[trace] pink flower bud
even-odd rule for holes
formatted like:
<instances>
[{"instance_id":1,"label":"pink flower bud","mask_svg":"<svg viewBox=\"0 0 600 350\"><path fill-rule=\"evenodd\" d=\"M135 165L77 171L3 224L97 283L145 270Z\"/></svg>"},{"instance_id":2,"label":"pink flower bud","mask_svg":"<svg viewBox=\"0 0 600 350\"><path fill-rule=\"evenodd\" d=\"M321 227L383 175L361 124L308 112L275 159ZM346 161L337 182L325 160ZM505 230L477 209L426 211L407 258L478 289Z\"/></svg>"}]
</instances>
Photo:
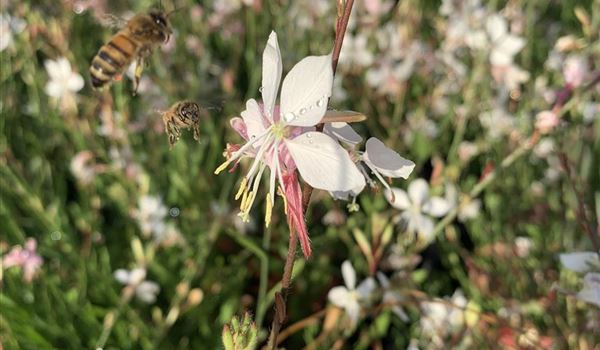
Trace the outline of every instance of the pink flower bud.
<instances>
[{"instance_id":1,"label":"pink flower bud","mask_svg":"<svg viewBox=\"0 0 600 350\"><path fill-rule=\"evenodd\" d=\"M543 111L538 113L536 117L535 127L540 133L545 134L549 133L558 125L560 120L558 116L554 112L550 111Z\"/></svg>"}]
</instances>

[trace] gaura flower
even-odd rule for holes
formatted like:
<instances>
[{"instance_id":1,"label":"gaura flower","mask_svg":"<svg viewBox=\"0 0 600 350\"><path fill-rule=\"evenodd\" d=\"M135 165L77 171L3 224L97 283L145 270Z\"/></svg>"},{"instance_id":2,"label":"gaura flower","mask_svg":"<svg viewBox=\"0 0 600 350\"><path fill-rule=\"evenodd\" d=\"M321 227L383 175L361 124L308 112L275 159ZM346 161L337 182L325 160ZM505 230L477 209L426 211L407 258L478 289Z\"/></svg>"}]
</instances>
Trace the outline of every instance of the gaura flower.
<instances>
[{"instance_id":1,"label":"gaura flower","mask_svg":"<svg viewBox=\"0 0 600 350\"><path fill-rule=\"evenodd\" d=\"M73 71L71 65L67 59L63 57L56 60L47 60L44 62L46 70L50 78L45 87L45 91L47 95L60 101L62 108L72 108L75 104L75 93L83 88L84 84L84 81L81 75Z\"/></svg>"},{"instance_id":2,"label":"gaura flower","mask_svg":"<svg viewBox=\"0 0 600 350\"><path fill-rule=\"evenodd\" d=\"M360 302L364 302L369 298L376 288L376 284L374 279L370 277L366 279L357 286L356 285L356 271L350 262L347 260L342 263L341 270L345 285L346 286L337 286L331 289L328 294L329 301L335 305L345 310L354 325L358 320L361 307Z\"/></svg>"},{"instance_id":3,"label":"gaura flower","mask_svg":"<svg viewBox=\"0 0 600 350\"><path fill-rule=\"evenodd\" d=\"M37 243L34 238L30 238L26 241L24 249L19 245L13 247L8 254L2 257L2 269L7 269L13 266L19 266L23 271L23 279L28 283L32 281L40 267L43 263L43 259L36 253Z\"/></svg>"},{"instance_id":4,"label":"gaura flower","mask_svg":"<svg viewBox=\"0 0 600 350\"><path fill-rule=\"evenodd\" d=\"M497 14L490 15L486 22L486 30L490 40L491 46L490 61L493 66L508 66L512 64L514 56L525 46L526 41L521 37L511 34L508 29L508 24L505 18Z\"/></svg>"},{"instance_id":5,"label":"gaura flower","mask_svg":"<svg viewBox=\"0 0 600 350\"><path fill-rule=\"evenodd\" d=\"M297 170L304 181L314 188L329 191L348 191L365 186L364 178L355 166L348 153L339 143L324 133L315 131L313 127L318 124L326 113L328 99L332 94L333 74L330 55L306 57L293 67L283 81L281 88L280 105L275 104L282 73L282 63L276 33L272 31L263 54L262 85L261 89L263 104L253 99L248 100L240 118L232 118L231 125L247 142L243 145L229 145L226 151L227 160L215 170L216 175L232 164L237 164L242 157L254 158L249 171L242 180L236 199L241 199L240 216L245 220L249 220L249 212L255 200L264 170L269 167L269 192L266 203L265 225L269 226L277 186L284 197L289 224L298 234L305 256L311 255L302 209L302 200L300 188L295 171Z\"/></svg>"},{"instance_id":6,"label":"gaura flower","mask_svg":"<svg viewBox=\"0 0 600 350\"><path fill-rule=\"evenodd\" d=\"M129 288L134 290L137 298L146 303L154 303L156 300L156 296L159 292L160 288L158 284L154 282L145 280L146 274L146 270L143 268L135 268L131 270L119 269L114 272L114 276L117 281L125 285Z\"/></svg>"},{"instance_id":7,"label":"gaura flower","mask_svg":"<svg viewBox=\"0 0 600 350\"><path fill-rule=\"evenodd\" d=\"M446 199L439 197L429 197L429 184L423 179L417 179L410 183L407 192L398 188L394 188L386 190L385 194L388 201L393 207L402 211L398 220L406 226L406 231L410 233L417 233L420 239L426 242L430 242L434 228L434 224L430 216L438 218L443 216L450 210L451 206Z\"/></svg>"}]
</instances>

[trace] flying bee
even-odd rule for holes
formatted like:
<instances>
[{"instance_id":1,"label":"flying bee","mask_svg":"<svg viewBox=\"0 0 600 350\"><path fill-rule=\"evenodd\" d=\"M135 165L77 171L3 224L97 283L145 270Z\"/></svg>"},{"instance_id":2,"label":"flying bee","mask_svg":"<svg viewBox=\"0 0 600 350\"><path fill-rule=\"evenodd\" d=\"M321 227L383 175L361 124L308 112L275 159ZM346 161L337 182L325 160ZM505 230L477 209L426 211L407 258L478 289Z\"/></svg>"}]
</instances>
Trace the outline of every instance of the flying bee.
<instances>
[{"instance_id":1,"label":"flying bee","mask_svg":"<svg viewBox=\"0 0 600 350\"><path fill-rule=\"evenodd\" d=\"M90 68L90 72L92 85L95 89L99 89L105 86L111 81L120 76L129 64L136 59L136 65L134 81L134 94L136 93L145 62L145 60L157 46L168 41L172 31L168 22L168 17L173 11L166 14L160 10L151 10L147 13L137 15L127 21L121 30L111 38L109 42L102 46L92 61Z\"/></svg>"},{"instance_id":2,"label":"flying bee","mask_svg":"<svg viewBox=\"0 0 600 350\"><path fill-rule=\"evenodd\" d=\"M181 133L181 129L185 129L192 128L193 132L193 136L195 140L199 141L200 132L199 128L200 124L201 110L200 106L194 102L185 100L174 103L167 111L160 111L164 123L170 146L171 147L179 140Z\"/></svg>"}]
</instances>

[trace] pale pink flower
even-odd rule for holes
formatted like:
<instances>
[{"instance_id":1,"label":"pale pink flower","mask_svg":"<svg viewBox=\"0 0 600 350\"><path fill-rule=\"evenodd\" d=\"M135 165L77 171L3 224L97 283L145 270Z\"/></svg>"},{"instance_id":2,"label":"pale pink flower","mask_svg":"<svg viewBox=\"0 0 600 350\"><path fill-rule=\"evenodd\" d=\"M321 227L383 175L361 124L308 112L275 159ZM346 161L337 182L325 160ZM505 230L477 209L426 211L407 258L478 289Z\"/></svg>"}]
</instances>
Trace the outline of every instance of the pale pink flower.
<instances>
[{"instance_id":1,"label":"pale pink flower","mask_svg":"<svg viewBox=\"0 0 600 350\"><path fill-rule=\"evenodd\" d=\"M70 109L75 107L76 92L82 89L84 85L84 81L81 75L73 71L69 62L66 58L62 57L56 60L46 60L44 63L48 74L50 78L45 87L46 94L51 97L60 102L61 109L62 108Z\"/></svg>"},{"instance_id":2,"label":"pale pink flower","mask_svg":"<svg viewBox=\"0 0 600 350\"><path fill-rule=\"evenodd\" d=\"M134 289L136 297L143 302L150 304L156 302L156 296L160 291L160 286L154 282L145 280L146 276L146 268L135 268L131 270L119 269L114 272L114 276L116 280L130 288Z\"/></svg>"},{"instance_id":3,"label":"pale pink flower","mask_svg":"<svg viewBox=\"0 0 600 350\"><path fill-rule=\"evenodd\" d=\"M255 158L248 173L243 179L235 199L241 198L241 217L247 220L256 196L265 168L270 168L269 191L267 198L265 224L269 224L278 183L282 194L286 197L288 218L292 228L297 230L301 242L308 243L308 235L305 228L301 205L296 205L299 198L297 179L293 173L297 170L304 181L314 188L330 191L349 191L365 185L364 179L350 158L349 153L333 139L324 133L313 131L313 127L320 122L327 109L327 101L330 96L333 82L333 73L331 63L331 55L306 57L294 66L283 81L281 88L280 105L275 105L282 72L282 63L276 33L272 31L263 54L262 94L263 100L262 105L252 98L246 102L246 110L241 113L241 118L231 119L231 125L247 142L242 146L228 146L228 159L214 172L218 174L232 163L236 163L243 157ZM309 246L302 245L306 257L310 254Z\"/></svg>"},{"instance_id":4,"label":"pale pink flower","mask_svg":"<svg viewBox=\"0 0 600 350\"><path fill-rule=\"evenodd\" d=\"M19 245L14 246L2 259L2 268L7 269L11 267L16 266L23 270L23 279L28 283L32 281L40 267L43 265L43 259L36 253L37 243L34 238L29 238L25 244L25 248L23 248Z\"/></svg>"},{"instance_id":5,"label":"pale pink flower","mask_svg":"<svg viewBox=\"0 0 600 350\"><path fill-rule=\"evenodd\" d=\"M535 127L540 133L545 134L552 132L559 123L560 121L559 117L552 111L542 111L537 114L536 117Z\"/></svg>"},{"instance_id":6,"label":"pale pink flower","mask_svg":"<svg viewBox=\"0 0 600 350\"><path fill-rule=\"evenodd\" d=\"M486 22L486 30L490 40L491 45L490 60L491 64L495 66L507 66L512 64L514 56L525 46L526 41L521 37L511 34L508 28L508 24L505 18L497 14L490 15Z\"/></svg>"},{"instance_id":7,"label":"pale pink flower","mask_svg":"<svg viewBox=\"0 0 600 350\"><path fill-rule=\"evenodd\" d=\"M587 61L584 57L580 56L570 56L564 61L563 68L563 73L567 86L574 88L578 87L582 85L589 72L589 69Z\"/></svg>"}]
</instances>

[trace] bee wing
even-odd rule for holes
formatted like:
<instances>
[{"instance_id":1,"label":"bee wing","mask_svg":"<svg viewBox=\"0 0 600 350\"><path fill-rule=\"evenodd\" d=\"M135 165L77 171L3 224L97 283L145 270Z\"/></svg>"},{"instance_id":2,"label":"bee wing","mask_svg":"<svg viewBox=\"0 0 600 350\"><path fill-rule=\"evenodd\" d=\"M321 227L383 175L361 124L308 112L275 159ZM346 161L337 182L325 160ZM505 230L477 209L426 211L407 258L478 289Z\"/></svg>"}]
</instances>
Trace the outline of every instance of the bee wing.
<instances>
[{"instance_id":1,"label":"bee wing","mask_svg":"<svg viewBox=\"0 0 600 350\"><path fill-rule=\"evenodd\" d=\"M100 23L102 26L107 27L113 29L120 29L122 28L126 25L128 21L125 19L121 17L111 14L107 14L107 13L102 15L100 19Z\"/></svg>"},{"instance_id":2,"label":"bee wing","mask_svg":"<svg viewBox=\"0 0 600 350\"><path fill-rule=\"evenodd\" d=\"M324 123L343 122L350 123L361 122L367 119L365 115L361 113L353 111L348 111L328 110L323 117L319 123Z\"/></svg>"}]
</instances>

